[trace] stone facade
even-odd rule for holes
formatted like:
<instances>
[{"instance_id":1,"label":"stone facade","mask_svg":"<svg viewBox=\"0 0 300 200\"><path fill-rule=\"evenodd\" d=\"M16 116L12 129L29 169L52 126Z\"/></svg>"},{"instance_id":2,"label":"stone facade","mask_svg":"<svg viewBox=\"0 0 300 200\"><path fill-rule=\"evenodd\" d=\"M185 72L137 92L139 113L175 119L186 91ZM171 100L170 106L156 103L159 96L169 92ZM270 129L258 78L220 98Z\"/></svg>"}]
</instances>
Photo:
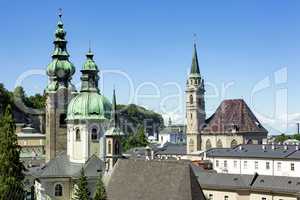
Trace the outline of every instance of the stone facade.
<instances>
[{"instance_id":1,"label":"stone facade","mask_svg":"<svg viewBox=\"0 0 300 200\"><path fill-rule=\"evenodd\" d=\"M66 151L67 143L67 126L66 121L67 111L67 107L71 99L73 98L74 94L66 88L60 88L58 91L49 93L47 94L46 107L46 160L48 161L54 158L59 152Z\"/></svg>"},{"instance_id":2,"label":"stone facade","mask_svg":"<svg viewBox=\"0 0 300 200\"><path fill-rule=\"evenodd\" d=\"M204 94L205 94L204 81L200 73L196 50L196 46L194 46L194 52L191 71L188 77L186 88L186 109L187 129L186 133L187 137L187 154L191 154L200 151L204 151L211 148L227 148L235 146L239 144L262 144L263 140L267 137L267 131L257 119L245 102L241 99L236 99L224 100L213 115L206 119Z\"/></svg>"},{"instance_id":3,"label":"stone facade","mask_svg":"<svg viewBox=\"0 0 300 200\"><path fill-rule=\"evenodd\" d=\"M186 98L186 109L187 127L186 131L187 137L187 155L196 151L200 151L202 143L200 134L201 128L205 123L206 113L205 115L204 87L204 82L200 74L197 55L196 47L194 44L194 52L191 70L190 74L187 81Z\"/></svg>"}]
</instances>

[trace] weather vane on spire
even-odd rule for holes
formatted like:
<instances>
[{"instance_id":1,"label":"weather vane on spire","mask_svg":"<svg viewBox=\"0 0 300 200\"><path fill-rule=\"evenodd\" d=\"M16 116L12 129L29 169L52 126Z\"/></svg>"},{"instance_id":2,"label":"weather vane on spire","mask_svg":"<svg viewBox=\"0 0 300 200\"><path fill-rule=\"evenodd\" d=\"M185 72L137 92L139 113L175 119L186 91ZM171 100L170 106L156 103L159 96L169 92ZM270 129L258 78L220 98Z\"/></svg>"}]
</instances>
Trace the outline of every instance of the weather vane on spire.
<instances>
[{"instance_id":1,"label":"weather vane on spire","mask_svg":"<svg viewBox=\"0 0 300 200\"><path fill-rule=\"evenodd\" d=\"M89 40L89 52L91 52L91 40Z\"/></svg>"},{"instance_id":2,"label":"weather vane on spire","mask_svg":"<svg viewBox=\"0 0 300 200\"><path fill-rule=\"evenodd\" d=\"M194 46L196 44L197 36L197 34L195 33L193 33L193 38Z\"/></svg>"},{"instance_id":3,"label":"weather vane on spire","mask_svg":"<svg viewBox=\"0 0 300 200\"><path fill-rule=\"evenodd\" d=\"M58 9L59 13L59 18L63 17L62 16L62 8L60 8Z\"/></svg>"}]
</instances>

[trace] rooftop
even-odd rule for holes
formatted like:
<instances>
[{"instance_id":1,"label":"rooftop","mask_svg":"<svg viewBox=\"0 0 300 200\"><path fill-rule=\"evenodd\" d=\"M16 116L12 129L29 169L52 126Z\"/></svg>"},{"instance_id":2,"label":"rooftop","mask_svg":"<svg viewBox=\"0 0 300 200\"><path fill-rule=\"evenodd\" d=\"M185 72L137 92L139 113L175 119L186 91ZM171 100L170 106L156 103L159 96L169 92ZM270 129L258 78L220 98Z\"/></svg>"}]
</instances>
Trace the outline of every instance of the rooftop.
<instances>
[{"instance_id":1,"label":"rooftop","mask_svg":"<svg viewBox=\"0 0 300 200\"><path fill-rule=\"evenodd\" d=\"M159 199L168 200L205 200L205 198L196 177L193 172L190 163L186 162L172 161L149 161L128 159L130 160L119 160L116 165L112 173L107 189L108 200L134 200L132 199L147 200Z\"/></svg>"},{"instance_id":2,"label":"rooftop","mask_svg":"<svg viewBox=\"0 0 300 200\"><path fill-rule=\"evenodd\" d=\"M200 184L203 189L210 189L233 190L239 190L262 191L266 191L270 193L287 193L293 195L300 196L300 177L294 177L272 176L260 175L256 174L252 175L228 174L217 173L213 172L208 172L201 170L194 170Z\"/></svg>"},{"instance_id":3,"label":"rooftop","mask_svg":"<svg viewBox=\"0 0 300 200\"><path fill-rule=\"evenodd\" d=\"M207 125L203 128L203 133L210 133L208 134L217 133L215 134L224 133L260 133L267 134L268 132L261 124L250 109L243 99L231 99L227 100L224 100L217 109L215 113L211 117L206 120Z\"/></svg>"},{"instance_id":4,"label":"rooftop","mask_svg":"<svg viewBox=\"0 0 300 200\"><path fill-rule=\"evenodd\" d=\"M246 145L240 145L233 148L214 148L207 151L206 154L207 157L228 157L249 158L259 158L268 159L272 158L277 159L281 158L282 159L300 159L300 154L299 147L294 145L257 145L250 144Z\"/></svg>"}]
</instances>

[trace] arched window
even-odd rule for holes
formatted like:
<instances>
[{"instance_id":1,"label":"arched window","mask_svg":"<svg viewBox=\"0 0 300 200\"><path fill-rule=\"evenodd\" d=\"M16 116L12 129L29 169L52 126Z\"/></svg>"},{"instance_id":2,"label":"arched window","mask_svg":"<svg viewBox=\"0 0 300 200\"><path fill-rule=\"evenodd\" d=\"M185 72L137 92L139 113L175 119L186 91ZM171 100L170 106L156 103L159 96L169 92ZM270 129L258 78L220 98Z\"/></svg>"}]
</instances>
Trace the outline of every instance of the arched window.
<instances>
[{"instance_id":1,"label":"arched window","mask_svg":"<svg viewBox=\"0 0 300 200\"><path fill-rule=\"evenodd\" d=\"M190 152L193 152L194 150L194 141L195 140L191 139L189 141L189 146Z\"/></svg>"},{"instance_id":2,"label":"arched window","mask_svg":"<svg viewBox=\"0 0 300 200\"><path fill-rule=\"evenodd\" d=\"M65 127L66 125L66 114L64 113L62 114L61 114L59 119L60 125L60 127Z\"/></svg>"},{"instance_id":3,"label":"arched window","mask_svg":"<svg viewBox=\"0 0 300 200\"><path fill-rule=\"evenodd\" d=\"M112 149L112 144L110 140L108 142L108 154L111 154L112 153L111 149L112 151L111 147Z\"/></svg>"},{"instance_id":4,"label":"arched window","mask_svg":"<svg viewBox=\"0 0 300 200\"><path fill-rule=\"evenodd\" d=\"M235 147L236 145L237 147L237 142L234 138L231 142L231 148Z\"/></svg>"},{"instance_id":5,"label":"arched window","mask_svg":"<svg viewBox=\"0 0 300 200\"><path fill-rule=\"evenodd\" d=\"M250 138L247 142L247 144L253 144L252 138L251 140Z\"/></svg>"},{"instance_id":6,"label":"arched window","mask_svg":"<svg viewBox=\"0 0 300 200\"><path fill-rule=\"evenodd\" d=\"M79 129L76 129L76 141L80 141L81 140L80 131Z\"/></svg>"},{"instance_id":7,"label":"arched window","mask_svg":"<svg viewBox=\"0 0 300 200\"><path fill-rule=\"evenodd\" d=\"M191 94L189 98L190 105L191 104L193 104L193 95Z\"/></svg>"},{"instance_id":8,"label":"arched window","mask_svg":"<svg viewBox=\"0 0 300 200\"><path fill-rule=\"evenodd\" d=\"M211 142L209 138L206 142L206 150L207 150L211 149L212 145L211 146Z\"/></svg>"},{"instance_id":9,"label":"arched window","mask_svg":"<svg viewBox=\"0 0 300 200\"><path fill-rule=\"evenodd\" d=\"M63 196L63 188L61 184L56 184L54 187L54 196L59 197Z\"/></svg>"},{"instance_id":10,"label":"arched window","mask_svg":"<svg viewBox=\"0 0 300 200\"><path fill-rule=\"evenodd\" d=\"M94 127L91 131L91 139L93 140L97 140L98 138L98 130L95 128Z\"/></svg>"},{"instance_id":11,"label":"arched window","mask_svg":"<svg viewBox=\"0 0 300 200\"><path fill-rule=\"evenodd\" d=\"M114 147L115 151L115 155L116 153L118 155L120 152L120 146L118 141L115 141L115 149Z\"/></svg>"},{"instance_id":12,"label":"arched window","mask_svg":"<svg viewBox=\"0 0 300 200\"><path fill-rule=\"evenodd\" d=\"M221 140L219 139L217 142L217 148L223 148L223 145Z\"/></svg>"}]
</instances>

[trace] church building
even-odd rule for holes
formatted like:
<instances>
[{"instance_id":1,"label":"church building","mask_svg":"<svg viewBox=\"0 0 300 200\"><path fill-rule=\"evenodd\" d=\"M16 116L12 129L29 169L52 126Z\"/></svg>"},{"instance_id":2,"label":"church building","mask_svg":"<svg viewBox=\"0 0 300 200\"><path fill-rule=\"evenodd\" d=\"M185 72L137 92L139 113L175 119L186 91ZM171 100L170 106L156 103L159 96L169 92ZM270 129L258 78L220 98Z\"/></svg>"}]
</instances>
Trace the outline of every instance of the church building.
<instances>
[{"instance_id":1,"label":"church building","mask_svg":"<svg viewBox=\"0 0 300 200\"><path fill-rule=\"evenodd\" d=\"M116 109L116 96L114 90L112 103L104 96L101 93L98 86L99 76L99 71L98 67L93 59L93 54L90 48L86 56L86 60L81 71L81 88L79 94L71 82L72 76L75 72L75 67L69 60L69 56L66 46L67 42L65 39L66 33L64 30L60 15L55 33L54 50L52 57L52 61L47 68L47 73L49 77L49 83L46 89L47 96L46 115L46 164L40 168L34 169L30 173L36 178L35 187L36 199L53 199L64 200L73 198L76 181L80 176L81 169L83 169L88 179L88 186L92 196L96 187L96 182L100 174L106 174L111 172L117 160L122 157L122 150L120 138L123 134L119 128Z\"/></svg>"},{"instance_id":2,"label":"church building","mask_svg":"<svg viewBox=\"0 0 300 200\"><path fill-rule=\"evenodd\" d=\"M187 138L187 154L191 154L194 152L204 151L211 148L226 148L235 146L241 144L262 144L263 139L267 137L268 132L262 125L255 116L243 99L234 99L224 100L213 115L206 119L205 104L205 91L204 80L200 73L200 71L196 46L194 43L194 51L192 61L191 70L186 83L186 110L187 128L186 132Z\"/></svg>"}]
</instances>

